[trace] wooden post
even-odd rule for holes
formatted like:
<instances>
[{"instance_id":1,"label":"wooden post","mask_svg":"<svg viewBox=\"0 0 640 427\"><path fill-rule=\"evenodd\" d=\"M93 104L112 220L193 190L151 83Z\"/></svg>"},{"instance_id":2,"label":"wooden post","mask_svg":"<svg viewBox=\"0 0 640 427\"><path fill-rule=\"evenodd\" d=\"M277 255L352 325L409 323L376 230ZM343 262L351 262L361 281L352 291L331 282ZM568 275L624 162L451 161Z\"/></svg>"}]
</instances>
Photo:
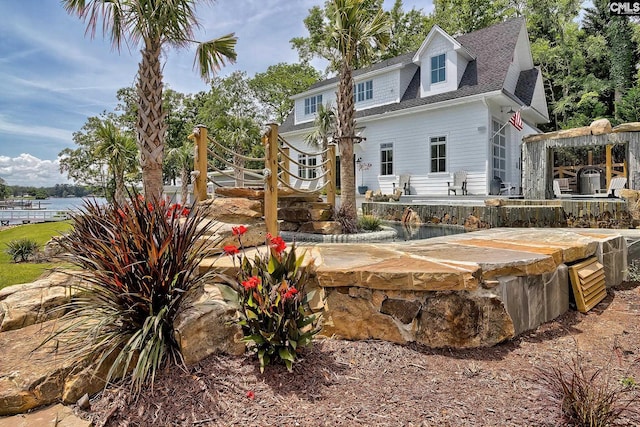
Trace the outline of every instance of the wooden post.
<instances>
[{"instance_id":1,"label":"wooden post","mask_svg":"<svg viewBox=\"0 0 640 427\"><path fill-rule=\"evenodd\" d=\"M327 201L335 210L336 190L336 173L337 175L336 166L336 144L329 144L328 149L328 172L327 174L328 184L326 188L327 190Z\"/></svg>"},{"instance_id":2,"label":"wooden post","mask_svg":"<svg viewBox=\"0 0 640 427\"><path fill-rule=\"evenodd\" d=\"M194 170L198 172L195 179L194 186L194 196L196 201L202 201L207 199L207 170L208 166L207 157L208 135L208 128L204 125L197 125L193 132L188 138L195 141L194 164Z\"/></svg>"},{"instance_id":3,"label":"wooden post","mask_svg":"<svg viewBox=\"0 0 640 427\"><path fill-rule=\"evenodd\" d=\"M612 177L612 145L608 144L610 145L606 145L606 187L608 190Z\"/></svg>"},{"instance_id":4,"label":"wooden post","mask_svg":"<svg viewBox=\"0 0 640 427\"><path fill-rule=\"evenodd\" d=\"M270 172L266 178L265 187L264 214L266 231L275 237L279 234L277 217L278 201L278 125L273 123L269 125L268 139L262 141L266 142L265 153L265 169Z\"/></svg>"},{"instance_id":5,"label":"wooden post","mask_svg":"<svg viewBox=\"0 0 640 427\"><path fill-rule=\"evenodd\" d=\"M281 150L283 154L282 161L282 180L288 184L291 184L290 179L290 162L289 158L290 154L290 148L288 147L282 147Z\"/></svg>"}]
</instances>

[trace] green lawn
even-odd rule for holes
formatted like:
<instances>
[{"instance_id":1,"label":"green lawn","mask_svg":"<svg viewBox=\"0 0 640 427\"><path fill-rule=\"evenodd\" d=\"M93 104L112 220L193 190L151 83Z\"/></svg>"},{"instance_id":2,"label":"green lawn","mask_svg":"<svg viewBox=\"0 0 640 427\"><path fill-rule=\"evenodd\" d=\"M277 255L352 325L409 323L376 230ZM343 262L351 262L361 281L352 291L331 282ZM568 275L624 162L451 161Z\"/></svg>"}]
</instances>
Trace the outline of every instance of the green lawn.
<instances>
[{"instance_id":1,"label":"green lawn","mask_svg":"<svg viewBox=\"0 0 640 427\"><path fill-rule=\"evenodd\" d=\"M0 231L0 289L15 284L32 282L43 274L41 273L57 265L46 263L14 263L9 255L6 253L7 245L10 241L22 238L27 238L35 241L40 245L40 249L43 249L45 244L54 236L71 229L71 223L66 221L64 222L52 222L35 224L21 225Z\"/></svg>"}]
</instances>

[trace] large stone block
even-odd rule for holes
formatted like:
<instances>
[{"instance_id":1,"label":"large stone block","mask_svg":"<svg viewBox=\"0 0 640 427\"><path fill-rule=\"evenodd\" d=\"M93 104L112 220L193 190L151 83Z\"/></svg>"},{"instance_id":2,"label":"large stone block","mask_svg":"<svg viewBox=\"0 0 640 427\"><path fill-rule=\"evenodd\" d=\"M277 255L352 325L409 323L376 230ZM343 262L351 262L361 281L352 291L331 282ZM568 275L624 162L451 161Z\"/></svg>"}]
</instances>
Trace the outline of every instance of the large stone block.
<instances>
[{"instance_id":1,"label":"large stone block","mask_svg":"<svg viewBox=\"0 0 640 427\"><path fill-rule=\"evenodd\" d=\"M233 197L221 198L210 199L200 202L202 206L207 209L206 214L209 219L237 225L238 224L253 224L263 222L264 210L261 201L244 198Z\"/></svg>"},{"instance_id":2,"label":"large stone block","mask_svg":"<svg viewBox=\"0 0 640 427\"><path fill-rule=\"evenodd\" d=\"M180 313L174 323L174 333L186 365L192 365L213 354L223 353L237 355L244 353L246 347L241 341L243 337L241 327L236 323L237 315L236 308L226 303L215 285L206 285L204 294L189 308Z\"/></svg>"},{"instance_id":3,"label":"large stone block","mask_svg":"<svg viewBox=\"0 0 640 427\"><path fill-rule=\"evenodd\" d=\"M592 135L598 135L607 134L612 132L612 128L611 124L608 119L599 119L592 122L589 127L590 127Z\"/></svg>"},{"instance_id":4,"label":"large stone block","mask_svg":"<svg viewBox=\"0 0 640 427\"><path fill-rule=\"evenodd\" d=\"M323 234L323 235L334 234L342 234L342 227L339 222L333 221L318 221L314 222L302 223L298 231L302 233Z\"/></svg>"},{"instance_id":5,"label":"large stone block","mask_svg":"<svg viewBox=\"0 0 640 427\"><path fill-rule=\"evenodd\" d=\"M600 241L595 253L596 256L603 265L605 270L605 281L607 288L613 287L619 285L627 279L628 273L627 265L629 260L627 259L628 251L626 240L621 236L615 236Z\"/></svg>"},{"instance_id":6,"label":"large stone block","mask_svg":"<svg viewBox=\"0 0 640 427\"><path fill-rule=\"evenodd\" d=\"M423 306L418 319L419 324L416 336L416 341L431 347L446 347L463 348L492 346L515 336L514 326L501 301L495 295L460 292L433 293Z\"/></svg>"},{"instance_id":7,"label":"large stone block","mask_svg":"<svg viewBox=\"0 0 640 427\"><path fill-rule=\"evenodd\" d=\"M78 283L77 279L64 272L57 272L31 283L4 288L0 294L0 331L7 331L17 329L56 318L61 317L64 311L58 308L69 301L73 291L70 286Z\"/></svg>"}]
</instances>

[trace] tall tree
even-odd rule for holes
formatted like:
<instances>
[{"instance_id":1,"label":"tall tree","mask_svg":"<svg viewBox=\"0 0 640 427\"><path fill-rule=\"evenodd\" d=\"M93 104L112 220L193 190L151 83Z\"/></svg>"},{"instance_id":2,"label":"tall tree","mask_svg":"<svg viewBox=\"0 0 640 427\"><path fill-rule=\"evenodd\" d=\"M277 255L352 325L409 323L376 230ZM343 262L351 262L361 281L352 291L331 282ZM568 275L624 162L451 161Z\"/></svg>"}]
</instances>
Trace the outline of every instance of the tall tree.
<instances>
[{"instance_id":1,"label":"tall tree","mask_svg":"<svg viewBox=\"0 0 640 427\"><path fill-rule=\"evenodd\" d=\"M394 5L388 13L390 25L390 42L388 48L382 53L381 58L383 60L395 57L410 52L417 50L433 26L433 18L424 14L421 9L417 10L413 8L408 12L403 11L403 0L395 0Z\"/></svg>"},{"instance_id":2,"label":"tall tree","mask_svg":"<svg viewBox=\"0 0 640 427\"><path fill-rule=\"evenodd\" d=\"M363 9L366 5L365 0L333 0L328 3L327 8L328 27L326 43L332 53L332 62L338 66L339 80L337 95L337 131L338 145L341 158L341 209L346 219L355 222L357 216L355 174L353 158L354 154L355 127L354 82L352 73L355 66L374 56L376 51L385 49L389 41L389 25L387 17L380 6L376 11Z\"/></svg>"},{"instance_id":3,"label":"tall tree","mask_svg":"<svg viewBox=\"0 0 640 427\"><path fill-rule=\"evenodd\" d=\"M484 28L501 21L516 14L516 10L510 6L509 0L496 0L492 1L482 0L434 0L434 14L435 22L442 28L450 34L463 34Z\"/></svg>"},{"instance_id":4,"label":"tall tree","mask_svg":"<svg viewBox=\"0 0 640 427\"><path fill-rule=\"evenodd\" d=\"M194 30L199 24L195 10L196 0L174 0L170 1L150 0L62 0L65 8L70 14L74 14L87 22L87 32L94 36L99 21L101 21L104 33L108 33L114 46L120 49L123 43L127 43L130 47L141 45L142 58L140 62L136 85L138 107L136 129L143 175L144 192L147 198L160 200L163 190L162 164L166 126L162 102L163 84L161 55L163 47L170 46L181 48L194 42ZM219 38L198 44L196 61L200 74L204 78L208 78L223 65L225 60L234 61L236 57L234 48L237 40L234 34L228 34ZM211 0L203 0L205 4Z\"/></svg>"},{"instance_id":5,"label":"tall tree","mask_svg":"<svg viewBox=\"0 0 640 427\"><path fill-rule=\"evenodd\" d=\"M267 113L269 120L273 120L278 123L282 123L293 108L294 102L290 97L306 90L314 83L320 79L320 74L316 69L309 65L304 63L300 64L292 64L281 63L269 66L264 73L256 73L249 83L259 101L266 106Z\"/></svg>"}]
</instances>

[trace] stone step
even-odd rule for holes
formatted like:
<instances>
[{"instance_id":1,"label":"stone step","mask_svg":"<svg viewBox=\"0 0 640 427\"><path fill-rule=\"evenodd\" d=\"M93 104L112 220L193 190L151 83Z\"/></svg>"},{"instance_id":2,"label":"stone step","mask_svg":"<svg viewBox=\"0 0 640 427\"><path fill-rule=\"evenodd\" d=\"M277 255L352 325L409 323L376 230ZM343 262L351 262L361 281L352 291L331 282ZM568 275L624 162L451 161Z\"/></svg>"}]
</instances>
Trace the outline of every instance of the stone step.
<instances>
[{"instance_id":1,"label":"stone step","mask_svg":"<svg viewBox=\"0 0 640 427\"><path fill-rule=\"evenodd\" d=\"M92 422L80 418L75 415L71 407L58 404L48 407L24 414L22 414L0 418L0 427L89 427L94 426Z\"/></svg>"}]
</instances>

